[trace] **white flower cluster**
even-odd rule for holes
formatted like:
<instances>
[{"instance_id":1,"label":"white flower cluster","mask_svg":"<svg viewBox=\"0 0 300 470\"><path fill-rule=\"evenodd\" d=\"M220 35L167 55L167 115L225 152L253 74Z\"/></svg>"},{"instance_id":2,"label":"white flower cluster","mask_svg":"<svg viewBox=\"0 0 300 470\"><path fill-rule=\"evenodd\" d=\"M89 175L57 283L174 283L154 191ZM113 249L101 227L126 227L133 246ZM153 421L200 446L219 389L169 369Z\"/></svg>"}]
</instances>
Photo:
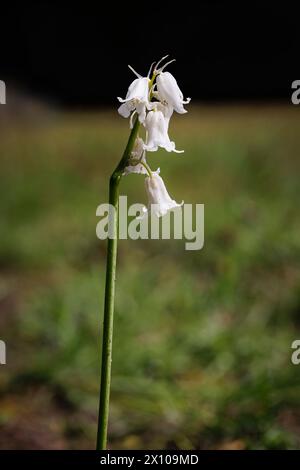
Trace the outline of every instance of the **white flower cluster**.
<instances>
[{"instance_id":1,"label":"white flower cluster","mask_svg":"<svg viewBox=\"0 0 300 470\"><path fill-rule=\"evenodd\" d=\"M190 98L184 100L183 95L178 86L176 79L168 72L164 72L165 67L174 60L170 61L160 68L158 67L167 56L164 56L156 65L153 71L151 80L150 75L153 64L151 66L147 77L143 77L134 71L130 65L129 67L137 77L130 85L125 99L118 97L118 100L122 103L118 110L119 114L126 118L130 117L130 127L133 128L133 119L136 114L140 123L145 127L146 133L146 141L144 142L142 138L137 137L127 166L124 171L124 175L131 173L136 173L148 175L145 180L146 191L148 196L149 210L157 216L162 216L172 209L181 205L176 203L169 195L162 179L159 175L159 169L152 172L146 160L146 151L151 152L157 151L160 146L169 152L183 153L183 150L177 150L174 142L170 140L168 133L170 119L174 110L179 114L183 114L187 112L183 105L190 102Z\"/></svg>"}]
</instances>

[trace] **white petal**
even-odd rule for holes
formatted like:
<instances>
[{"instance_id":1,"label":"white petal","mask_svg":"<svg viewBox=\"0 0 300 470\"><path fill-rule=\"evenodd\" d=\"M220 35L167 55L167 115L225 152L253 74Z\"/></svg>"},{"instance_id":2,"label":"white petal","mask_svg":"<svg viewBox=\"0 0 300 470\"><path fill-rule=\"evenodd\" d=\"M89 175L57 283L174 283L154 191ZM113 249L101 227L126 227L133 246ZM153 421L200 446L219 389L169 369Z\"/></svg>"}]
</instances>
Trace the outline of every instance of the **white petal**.
<instances>
[{"instance_id":1,"label":"white petal","mask_svg":"<svg viewBox=\"0 0 300 470\"><path fill-rule=\"evenodd\" d=\"M140 102L136 104L136 110L139 116L139 118L138 116L140 122L143 123L145 122L146 114L146 105L142 102Z\"/></svg>"},{"instance_id":2,"label":"white petal","mask_svg":"<svg viewBox=\"0 0 300 470\"><path fill-rule=\"evenodd\" d=\"M134 80L129 87L127 92L126 101L137 99L141 101L147 102L148 100L149 88L149 79L146 77L142 78L139 78Z\"/></svg>"},{"instance_id":3,"label":"white petal","mask_svg":"<svg viewBox=\"0 0 300 470\"><path fill-rule=\"evenodd\" d=\"M169 127L169 123L170 119L172 116L174 108L170 105L168 104L164 104L160 102L156 103L152 103L155 105L155 109L156 109L162 112L165 118L166 124L167 124L167 128Z\"/></svg>"},{"instance_id":4,"label":"white petal","mask_svg":"<svg viewBox=\"0 0 300 470\"><path fill-rule=\"evenodd\" d=\"M118 109L118 113L125 118L128 118L130 116L131 110L129 105L127 104L129 103L123 103Z\"/></svg>"},{"instance_id":5,"label":"white petal","mask_svg":"<svg viewBox=\"0 0 300 470\"><path fill-rule=\"evenodd\" d=\"M153 172L152 177L147 177L145 180L145 186L148 197L148 207L149 211L159 217L165 215L168 211L180 206L184 203L179 204L174 200L170 196L161 177L155 172Z\"/></svg>"},{"instance_id":6,"label":"white petal","mask_svg":"<svg viewBox=\"0 0 300 470\"><path fill-rule=\"evenodd\" d=\"M178 113L182 114L187 112L183 106L184 102L183 95L178 85L176 80L173 75L168 72L163 72L158 75L156 80L157 84L157 87L159 94L162 98L165 101L175 109Z\"/></svg>"},{"instance_id":7,"label":"white petal","mask_svg":"<svg viewBox=\"0 0 300 470\"><path fill-rule=\"evenodd\" d=\"M168 121L163 115L162 111L150 111L147 116L145 122L145 126L148 133L147 143L144 145L144 149L151 152L156 151L160 147L165 148L169 152L173 151L176 152L175 143L170 140L168 134Z\"/></svg>"}]
</instances>

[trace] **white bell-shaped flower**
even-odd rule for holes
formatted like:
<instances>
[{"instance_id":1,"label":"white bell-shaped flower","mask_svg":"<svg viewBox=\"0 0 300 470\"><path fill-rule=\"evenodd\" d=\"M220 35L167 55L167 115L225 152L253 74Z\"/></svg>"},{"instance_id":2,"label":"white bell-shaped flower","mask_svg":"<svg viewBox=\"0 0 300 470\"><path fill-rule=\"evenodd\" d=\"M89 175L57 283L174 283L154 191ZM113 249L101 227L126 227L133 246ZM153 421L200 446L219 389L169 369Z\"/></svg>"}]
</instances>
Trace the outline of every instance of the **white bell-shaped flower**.
<instances>
[{"instance_id":1,"label":"white bell-shaped flower","mask_svg":"<svg viewBox=\"0 0 300 470\"><path fill-rule=\"evenodd\" d=\"M174 108L176 112L182 114L187 112L182 105L190 103L190 97L185 100L183 99L183 95L178 85L176 80L171 73L167 72L161 72L156 79L157 89L158 95L162 101L164 101Z\"/></svg>"},{"instance_id":2,"label":"white bell-shaped flower","mask_svg":"<svg viewBox=\"0 0 300 470\"><path fill-rule=\"evenodd\" d=\"M158 146L164 148L169 152L173 151L177 153L181 153L184 151L178 151L175 147L175 142L171 141L168 135L168 126L169 118L166 119L162 111L155 110L148 113L144 124L147 131L148 132L147 143L144 147L145 150L153 152L158 150Z\"/></svg>"},{"instance_id":3,"label":"white bell-shaped flower","mask_svg":"<svg viewBox=\"0 0 300 470\"><path fill-rule=\"evenodd\" d=\"M122 103L118 110L119 114L125 118L129 117L132 111L136 110L139 116L139 119L142 124L145 120L146 114L146 109L149 108L149 77L139 77L132 82L128 89L128 91L125 99L118 97L118 100Z\"/></svg>"},{"instance_id":4,"label":"white bell-shaped flower","mask_svg":"<svg viewBox=\"0 0 300 470\"><path fill-rule=\"evenodd\" d=\"M145 186L148 198L148 211L157 216L158 217L163 216L169 211L176 208L176 207L180 207L183 203L179 204L174 200L170 196L168 192L162 179L157 172L153 172L151 177L145 177Z\"/></svg>"}]
</instances>

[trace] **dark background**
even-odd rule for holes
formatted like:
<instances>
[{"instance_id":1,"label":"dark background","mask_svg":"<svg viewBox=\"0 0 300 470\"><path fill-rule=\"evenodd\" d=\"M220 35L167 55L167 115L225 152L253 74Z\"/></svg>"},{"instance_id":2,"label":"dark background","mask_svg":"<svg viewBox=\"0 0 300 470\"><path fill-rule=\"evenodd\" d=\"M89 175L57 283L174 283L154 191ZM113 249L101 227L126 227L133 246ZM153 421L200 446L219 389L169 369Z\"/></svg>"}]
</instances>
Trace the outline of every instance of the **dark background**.
<instances>
[{"instance_id":1,"label":"dark background","mask_svg":"<svg viewBox=\"0 0 300 470\"><path fill-rule=\"evenodd\" d=\"M133 75L125 66L129 63L142 74L146 74L148 65L166 54L176 58L180 66L173 64L169 70L174 73L188 95L194 99L211 101L230 100L285 100L290 97L291 82L297 78L297 64L299 60L299 16L294 6L285 3L279 4L265 2L237 5L229 2L165 3L115 3L108 8L101 2L60 3L40 1L31 3L25 2L1 6L1 47L0 78L25 90L63 105L74 106L95 106L115 103L115 96L125 94L127 85Z\"/></svg>"}]
</instances>

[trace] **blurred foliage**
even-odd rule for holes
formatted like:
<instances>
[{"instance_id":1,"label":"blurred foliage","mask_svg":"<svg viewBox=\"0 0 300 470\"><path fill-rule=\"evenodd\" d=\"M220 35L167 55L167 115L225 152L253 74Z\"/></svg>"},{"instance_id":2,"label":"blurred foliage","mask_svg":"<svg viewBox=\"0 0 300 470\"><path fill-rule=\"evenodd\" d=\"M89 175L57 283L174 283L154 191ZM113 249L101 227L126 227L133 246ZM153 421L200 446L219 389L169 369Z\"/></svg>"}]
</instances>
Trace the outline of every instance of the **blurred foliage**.
<instances>
[{"instance_id":1,"label":"blurred foliage","mask_svg":"<svg viewBox=\"0 0 300 470\"><path fill-rule=\"evenodd\" d=\"M222 107L192 108L187 116L174 119L170 133L185 153L182 157L161 151L148 157L154 167L160 166L171 196L180 201L205 204L205 247L199 252L184 251L184 241L120 241L119 248L110 427L110 448L215 448L219 449L296 448L300 446L300 371L290 362L292 341L299 337L300 283L300 223L297 204L300 192L299 169L299 111L291 107ZM0 448L93 448L95 443L100 365L100 345L105 269L105 243L96 238L96 207L107 200L108 178L122 151L128 135L127 123L114 113L51 114L46 118L3 125L0 131L1 185L0 212L0 337L7 342L8 364L0 369ZM122 181L122 194L128 194L130 202L146 202L142 176L131 175Z\"/></svg>"}]
</instances>

